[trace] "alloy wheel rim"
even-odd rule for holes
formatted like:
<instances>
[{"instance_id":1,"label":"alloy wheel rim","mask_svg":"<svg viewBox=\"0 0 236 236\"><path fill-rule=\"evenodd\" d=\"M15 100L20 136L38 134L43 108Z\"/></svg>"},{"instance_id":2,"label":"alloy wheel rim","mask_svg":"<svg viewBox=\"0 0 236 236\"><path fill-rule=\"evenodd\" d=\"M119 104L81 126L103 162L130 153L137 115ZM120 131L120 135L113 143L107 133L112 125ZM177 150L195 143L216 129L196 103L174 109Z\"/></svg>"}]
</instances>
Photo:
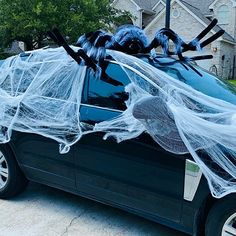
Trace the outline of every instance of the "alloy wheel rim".
<instances>
[{"instance_id":1,"label":"alloy wheel rim","mask_svg":"<svg viewBox=\"0 0 236 236\"><path fill-rule=\"evenodd\" d=\"M223 227L222 232L222 236L236 236L236 213L235 213L231 215L226 221Z\"/></svg>"},{"instance_id":2,"label":"alloy wheel rim","mask_svg":"<svg viewBox=\"0 0 236 236\"><path fill-rule=\"evenodd\" d=\"M8 179L8 165L4 155L0 150L0 190L4 188L6 186Z\"/></svg>"}]
</instances>

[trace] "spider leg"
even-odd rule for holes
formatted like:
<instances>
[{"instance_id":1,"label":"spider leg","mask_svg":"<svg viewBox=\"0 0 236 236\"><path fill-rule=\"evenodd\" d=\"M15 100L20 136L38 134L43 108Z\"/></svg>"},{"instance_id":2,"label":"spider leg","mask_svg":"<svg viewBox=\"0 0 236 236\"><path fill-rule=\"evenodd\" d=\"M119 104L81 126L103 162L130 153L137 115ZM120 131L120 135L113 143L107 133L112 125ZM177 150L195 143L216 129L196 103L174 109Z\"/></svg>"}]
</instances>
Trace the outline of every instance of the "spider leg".
<instances>
[{"instance_id":1,"label":"spider leg","mask_svg":"<svg viewBox=\"0 0 236 236\"><path fill-rule=\"evenodd\" d=\"M211 23L196 37L189 43L185 46L187 47L183 49L192 50L196 50L196 46L198 42L199 43L201 39L207 35L216 25L218 21L216 20L218 19L213 19Z\"/></svg>"},{"instance_id":2,"label":"spider leg","mask_svg":"<svg viewBox=\"0 0 236 236\"><path fill-rule=\"evenodd\" d=\"M47 31L47 35L59 46L63 46L61 44L61 42L59 42L57 37L55 36L53 32L49 31Z\"/></svg>"},{"instance_id":3,"label":"spider leg","mask_svg":"<svg viewBox=\"0 0 236 236\"><path fill-rule=\"evenodd\" d=\"M222 36L225 32L224 30L220 30L215 34L211 36L211 37L207 39L203 42L200 44L201 48L203 48L217 39Z\"/></svg>"},{"instance_id":4,"label":"spider leg","mask_svg":"<svg viewBox=\"0 0 236 236\"><path fill-rule=\"evenodd\" d=\"M68 45L66 41L60 33L58 29L54 28L52 31L51 35L54 35L52 39L56 39L56 41L54 42L58 43L58 45L63 47L70 56L79 64L81 61L81 59L72 48Z\"/></svg>"},{"instance_id":5,"label":"spider leg","mask_svg":"<svg viewBox=\"0 0 236 236\"><path fill-rule=\"evenodd\" d=\"M178 54L182 52L182 49L186 44L173 30L169 29L163 28L156 33L155 37L150 44L145 49L146 52L149 52L151 49L156 48L159 46L161 46L165 54L170 55L174 55ZM175 52L170 52L169 49L169 40L170 40L174 43L175 47Z\"/></svg>"},{"instance_id":6,"label":"spider leg","mask_svg":"<svg viewBox=\"0 0 236 236\"><path fill-rule=\"evenodd\" d=\"M207 27L192 41L196 41L195 40L199 41L204 37L217 25L218 21L217 19L213 19Z\"/></svg>"},{"instance_id":7,"label":"spider leg","mask_svg":"<svg viewBox=\"0 0 236 236\"><path fill-rule=\"evenodd\" d=\"M95 46L96 47L105 47L105 46L107 42L111 42L112 38L112 35L108 34L105 34L101 36L97 39Z\"/></svg>"},{"instance_id":8,"label":"spider leg","mask_svg":"<svg viewBox=\"0 0 236 236\"><path fill-rule=\"evenodd\" d=\"M54 41L56 43L60 46L63 46L67 53L78 63L80 63L82 58L87 66L92 69L95 73L99 73L103 76L99 77L100 78L106 82L115 85L113 86L118 86L122 85L120 82L115 80L111 78L106 74L105 70L103 70L98 66L96 64L91 57L88 56L84 50L84 49L81 48L76 52L68 45L66 41L60 33L58 29L53 29L52 31L48 32L49 37L51 37ZM103 43L100 41L99 45ZM105 44L105 40L104 38L104 42L103 44Z\"/></svg>"},{"instance_id":9,"label":"spider leg","mask_svg":"<svg viewBox=\"0 0 236 236\"><path fill-rule=\"evenodd\" d=\"M189 63L187 63L188 66L200 76L202 77L203 75L194 67Z\"/></svg>"},{"instance_id":10,"label":"spider leg","mask_svg":"<svg viewBox=\"0 0 236 236\"><path fill-rule=\"evenodd\" d=\"M85 34L84 34L78 38L77 43L76 41L75 46L82 47L85 42L87 41L88 37L91 37L91 34L95 32L90 32Z\"/></svg>"},{"instance_id":11,"label":"spider leg","mask_svg":"<svg viewBox=\"0 0 236 236\"><path fill-rule=\"evenodd\" d=\"M211 23L194 39L189 43L184 45L183 48L183 52L190 51L188 50L195 51L196 51L203 48L214 41L218 38L222 36L223 35L225 31L221 29L216 33L201 43L200 44L200 40L208 34L217 24L217 19L213 19Z\"/></svg>"},{"instance_id":12,"label":"spider leg","mask_svg":"<svg viewBox=\"0 0 236 236\"><path fill-rule=\"evenodd\" d=\"M180 36L172 30L168 29L165 29L165 34L168 38L170 40L174 43L175 47L175 51L174 53L180 54L182 53L182 49L186 44ZM173 53L169 52L169 55Z\"/></svg>"},{"instance_id":13,"label":"spider leg","mask_svg":"<svg viewBox=\"0 0 236 236\"><path fill-rule=\"evenodd\" d=\"M204 55L200 56L196 56L188 58L192 61L203 60L209 59L212 59L214 57L211 55Z\"/></svg>"},{"instance_id":14,"label":"spider leg","mask_svg":"<svg viewBox=\"0 0 236 236\"><path fill-rule=\"evenodd\" d=\"M56 42L54 43L58 43L58 45L63 47L70 56L79 64L81 63L81 58L86 62L84 63L95 71L97 70L97 66L96 65L91 58L87 55L83 49L80 49L76 52L71 48L61 34L58 29L54 28L49 34L49 36Z\"/></svg>"},{"instance_id":15,"label":"spider leg","mask_svg":"<svg viewBox=\"0 0 236 236\"><path fill-rule=\"evenodd\" d=\"M76 53L78 56L82 57L85 62L86 65L92 68L95 73L97 69L97 67L93 60L87 55L83 49L79 49Z\"/></svg>"},{"instance_id":16,"label":"spider leg","mask_svg":"<svg viewBox=\"0 0 236 236\"><path fill-rule=\"evenodd\" d=\"M102 32L103 31L97 30L99 31L91 32L87 33L83 35L80 37L79 38L76 44L76 46L82 47L87 43L89 42L92 46L93 45L95 41Z\"/></svg>"}]
</instances>

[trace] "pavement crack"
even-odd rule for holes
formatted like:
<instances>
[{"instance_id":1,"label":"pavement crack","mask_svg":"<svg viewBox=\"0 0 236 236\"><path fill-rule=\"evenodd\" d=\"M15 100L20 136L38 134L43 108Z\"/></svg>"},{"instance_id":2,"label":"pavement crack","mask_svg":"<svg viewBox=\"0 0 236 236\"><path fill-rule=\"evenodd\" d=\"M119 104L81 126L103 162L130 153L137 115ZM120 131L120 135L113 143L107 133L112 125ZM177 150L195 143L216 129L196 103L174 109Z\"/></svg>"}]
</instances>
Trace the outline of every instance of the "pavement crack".
<instances>
[{"instance_id":1,"label":"pavement crack","mask_svg":"<svg viewBox=\"0 0 236 236\"><path fill-rule=\"evenodd\" d=\"M62 236L67 235L70 228L74 223L76 220L80 218L83 214L87 212L87 210L83 210L85 211L82 211L79 215L74 217L75 218L72 218L70 222L66 227L64 231L61 235Z\"/></svg>"},{"instance_id":2,"label":"pavement crack","mask_svg":"<svg viewBox=\"0 0 236 236\"><path fill-rule=\"evenodd\" d=\"M78 216L77 216L73 218L72 219L69 224L69 225L66 226L65 230L62 234L62 236L67 234L69 230L69 228L73 225L74 221L78 219L80 217Z\"/></svg>"}]
</instances>

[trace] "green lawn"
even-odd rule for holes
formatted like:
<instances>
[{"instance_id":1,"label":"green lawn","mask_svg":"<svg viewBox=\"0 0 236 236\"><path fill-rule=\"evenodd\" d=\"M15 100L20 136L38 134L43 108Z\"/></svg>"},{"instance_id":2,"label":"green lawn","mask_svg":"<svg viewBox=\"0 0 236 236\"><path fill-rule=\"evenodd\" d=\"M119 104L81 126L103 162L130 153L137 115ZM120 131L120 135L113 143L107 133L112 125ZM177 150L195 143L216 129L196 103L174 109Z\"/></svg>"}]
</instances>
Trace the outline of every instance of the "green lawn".
<instances>
[{"instance_id":1,"label":"green lawn","mask_svg":"<svg viewBox=\"0 0 236 236\"><path fill-rule=\"evenodd\" d=\"M229 82L235 86L236 86L236 80L228 80L228 82Z\"/></svg>"}]
</instances>

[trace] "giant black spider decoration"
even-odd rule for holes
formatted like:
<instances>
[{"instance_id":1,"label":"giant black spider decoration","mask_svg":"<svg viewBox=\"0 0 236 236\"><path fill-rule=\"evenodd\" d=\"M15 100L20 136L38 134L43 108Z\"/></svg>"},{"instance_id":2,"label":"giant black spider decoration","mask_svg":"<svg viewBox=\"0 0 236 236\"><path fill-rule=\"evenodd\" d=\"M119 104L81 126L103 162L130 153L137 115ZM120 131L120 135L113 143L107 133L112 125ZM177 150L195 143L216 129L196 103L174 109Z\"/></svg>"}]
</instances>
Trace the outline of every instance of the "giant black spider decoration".
<instances>
[{"instance_id":1,"label":"giant black spider decoration","mask_svg":"<svg viewBox=\"0 0 236 236\"><path fill-rule=\"evenodd\" d=\"M48 32L49 36L60 46L63 46L69 55L80 64L82 60L89 67L95 72L100 72L98 77L101 77L101 73L106 80L110 79L105 73L103 67L106 56L106 49L111 49L123 52L129 54L150 53L152 49L159 47L163 48L163 53L168 56L173 55L177 55L180 61L185 63L197 73L201 75L196 69L189 64L189 61L198 60L211 59L213 55L207 55L191 57L187 57L183 56L183 53L189 51L197 51L201 50L206 46L211 43L224 34L224 30L220 30L216 33L202 42L200 41L217 25L217 21L215 18L198 36L188 43L185 43L183 39L177 34L173 30L164 28L157 32L153 40L149 43L148 39L143 30L136 26L128 25L121 26L114 35L100 30L95 32L91 32L83 35L77 40L76 46L82 47L76 53L66 42L57 29L54 29L50 32ZM169 42L172 41L174 45L174 51L169 51ZM110 82L115 83L115 80Z\"/></svg>"}]
</instances>

